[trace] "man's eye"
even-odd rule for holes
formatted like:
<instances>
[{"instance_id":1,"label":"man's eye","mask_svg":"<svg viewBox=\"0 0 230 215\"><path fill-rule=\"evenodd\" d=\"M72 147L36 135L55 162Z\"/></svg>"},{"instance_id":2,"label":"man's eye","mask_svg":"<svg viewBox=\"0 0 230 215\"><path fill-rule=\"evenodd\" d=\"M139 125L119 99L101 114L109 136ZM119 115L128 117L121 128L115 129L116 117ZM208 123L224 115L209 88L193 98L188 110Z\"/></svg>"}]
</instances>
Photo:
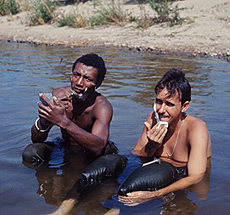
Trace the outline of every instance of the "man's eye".
<instances>
[{"instance_id":1,"label":"man's eye","mask_svg":"<svg viewBox=\"0 0 230 215\"><path fill-rule=\"evenodd\" d=\"M89 77L84 77L84 79L88 82L92 82L93 80Z\"/></svg>"},{"instance_id":2,"label":"man's eye","mask_svg":"<svg viewBox=\"0 0 230 215\"><path fill-rule=\"evenodd\" d=\"M167 102L166 105L170 107L173 107L175 105L169 102Z\"/></svg>"},{"instance_id":3,"label":"man's eye","mask_svg":"<svg viewBox=\"0 0 230 215\"><path fill-rule=\"evenodd\" d=\"M88 78L87 77L86 81L91 82L92 82L92 79Z\"/></svg>"},{"instance_id":4,"label":"man's eye","mask_svg":"<svg viewBox=\"0 0 230 215\"><path fill-rule=\"evenodd\" d=\"M77 73L73 73L74 78L75 77L79 77L81 75Z\"/></svg>"},{"instance_id":5,"label":"man's eye","mask_svg":"<svg viewBox=\"0 0 230 215\"><path fill-rule=\"evenodd\" d=\"M156 104L162 104L162 101L160 100L156 100Z\"/></svg>"}]
</instances>

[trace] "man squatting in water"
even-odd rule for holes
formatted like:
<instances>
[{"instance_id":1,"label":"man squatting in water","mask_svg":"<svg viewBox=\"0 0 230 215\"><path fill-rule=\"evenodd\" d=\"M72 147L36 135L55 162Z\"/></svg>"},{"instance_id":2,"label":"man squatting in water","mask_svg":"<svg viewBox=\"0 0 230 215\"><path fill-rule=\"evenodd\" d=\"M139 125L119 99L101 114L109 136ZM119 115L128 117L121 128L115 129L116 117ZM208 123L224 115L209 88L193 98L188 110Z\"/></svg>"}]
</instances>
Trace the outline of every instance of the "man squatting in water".
<instances>
[{"instance_id":1,"label":"man squatting in water","mask_svg":"<svg viewBox=\"0 0 230 215\"><path fill-rule=\"evenodd\" d=\"M191 87L182 70L171 69L164 75L155 88L156 97L155 102L155 111L151 111L148 116L144 125L143 131L134 148L133 151L137 156L151 158L156 157L171 163L176 167L187 167L187 176L178 180L170 185L156 191L137 191L129 193L125 196L119 196L119 201L126 203L142 202L154 198L163 196L171 192L184 189L201 181L206 171L208 161L210 161L211 151L211 141L207 127L204 121L195 117L189 115L184 112L190 107L191 93ZM167 122L168 124L168 128L156 120L157 114L160 121Z\"/></svg>"},{"instance_id":2,"label":"man squatting in water","mask_svg":"<svg viewBox=\"0 0 230 215\"><path fill-rule=\"evenodd\" d=\"M106 73L106 69L104 61L102 58L95 54L86 54L76 60L72 67L71 86L63 87L53 90L53 103L43 94L38 95L49 105L45 105L40 101L38 104L39 117L35 122L31 129L31 137L33 144L28 145L23 152L23 160L35 164L49 161L49 159L54 147L51 142L45 142L49 132L53 125L59 126L62 133L62 137L67 145L77 145L83 153L90 153L96 157L103 154L108 141L110 123L112 118L113 112L111 104L103 95L99 94L96 90L101 84Z\"/></svg>"}]
</instances>

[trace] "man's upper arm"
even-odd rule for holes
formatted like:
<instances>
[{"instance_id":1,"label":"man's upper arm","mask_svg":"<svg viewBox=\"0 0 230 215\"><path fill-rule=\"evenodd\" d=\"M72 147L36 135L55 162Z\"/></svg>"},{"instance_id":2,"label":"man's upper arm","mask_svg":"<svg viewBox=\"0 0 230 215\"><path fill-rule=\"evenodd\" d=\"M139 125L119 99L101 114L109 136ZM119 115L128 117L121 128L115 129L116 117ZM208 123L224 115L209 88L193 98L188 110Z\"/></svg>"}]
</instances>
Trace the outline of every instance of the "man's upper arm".
<instances>
[{"instance_id":1,"label":"man's upper arm","mask_svg":"<svg viewBox=\"0 0 230 215\"><path fill-rule=\"evenodd\" d=\"M198 119L194 122L193 122L189 129L189 133L188 136L190 147L190 151L188 163L188 171L189 175L197 175L205 172L206 171L207 161L207 150L209 139L209 135L207 127L205 123L201 120Z\"/></svg>"},{"instance_id":2,"label":"man's upper arm","mask_svg":"<svg viewBox=\"0 0 230 215\"><path fill-rule=\"evenodd\" d=\"M203 177L207 167L207 149L209 141L209 135L208 130L205 123L201 120L197 119L190 126L189 124L188 139L190 146L190 150L188 164L188 176L184 178L182 178L168 186L159 190L160 195L164 195L170 192L173 192L179 190L184 189L201 181Z\"/></svg>"},{"instance_id":3,"label":"man's upper arm","mask_svg":"<svg viewBox=\"0 0 230 215\"><path fill-rule=\"evenodd\" d=\"M94 112L95 121L93 125L91 133L97 136L103 140L104 142L105 145L107 141L109 136L109 131L110 123L112 119L113 114L113 110L111 104L108 102L102 102L95 107Z\"/></svg>"}]
</instances>

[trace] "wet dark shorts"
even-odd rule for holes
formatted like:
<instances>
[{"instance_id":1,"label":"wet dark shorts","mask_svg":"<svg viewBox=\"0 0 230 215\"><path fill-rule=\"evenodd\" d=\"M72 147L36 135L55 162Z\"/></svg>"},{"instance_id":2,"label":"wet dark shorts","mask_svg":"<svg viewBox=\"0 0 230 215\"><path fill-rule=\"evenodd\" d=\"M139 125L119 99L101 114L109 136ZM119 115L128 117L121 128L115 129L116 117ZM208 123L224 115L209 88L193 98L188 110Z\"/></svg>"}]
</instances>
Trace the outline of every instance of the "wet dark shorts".
<instances>
[{"instance_id":1,"label":"wet dark shorts","mask_svg":"<svg viewBox=\"0 0 230 215\"><path fill-rule=\"evenodd\" d=\"M52 142L36 143L30 144L25 148L22 154L23 161L30 163L34 165L35 165L47 162L50 160L50 157L55 147L56 146L63 149L72 147L66 143L66 142L59 138L57 138ZM108 142L105 148L102 153L103 155L108 154L116 154L118 153L118 149L112 141L108 141ZM75 147L74 150L78 152L75 153L83 153L87 154L87 152L80 147Z\"/></svg>"}]
</instances>

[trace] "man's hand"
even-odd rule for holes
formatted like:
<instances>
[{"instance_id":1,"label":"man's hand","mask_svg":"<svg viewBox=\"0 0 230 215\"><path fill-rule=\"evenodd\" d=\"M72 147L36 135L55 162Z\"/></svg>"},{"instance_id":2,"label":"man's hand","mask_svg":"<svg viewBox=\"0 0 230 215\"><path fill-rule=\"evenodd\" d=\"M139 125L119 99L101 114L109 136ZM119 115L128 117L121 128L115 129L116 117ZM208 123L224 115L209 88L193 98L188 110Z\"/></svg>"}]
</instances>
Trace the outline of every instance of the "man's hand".
<instances>
[{"instance_id":1,"label":"man's hand","mask_svg":"<svg viewBox=\"0 0 230 215\"><path fill-rule=\"evenodd\" d=\"M70 97L66 95L66 96L56 98L54 95L54 104L58 106L62 105L67 110L72 99L72 97Z\"/></svg>"},{"instance_id":2,"label":"man's hand","mask_svg":"<svg viewBox=\"0 0 230 215\"><path fill-rule=\"evenodd\" d=\"M158 191L133 191L135 192L127 193L127 196L118 196L119 201L123 203L128 206L135 206L150 200L154 198L160 197L159 196Z\"/></svg>"},{"instance_id":3,"label":"man's hand","mask_svg":"<svg viewBox=\"0 0 230 215\"><path fill-rule=\"evenodd\" d=\"M153 157L156 151L157 150L162 146L164 138L167 132L167 128L162 124L159 122L156 124L155 125L156 122L152 120L152 112L151 112L148 117L146 122L144 124L144 128L140 138L138 140L134 148L133 149L133 154L134 152L137 156L146 157ZM153 124L155 124L154 126L151 125Z\"/></svg>"},{"instance_id":4,"label":"man's hand","mask_svg":"<svg viewBox=\"0 0 230 215\"><path fill-rule=\"evenodd\" d=\"M68 119L67 116L66 110L68 107L69 100L68 97L59 98L59 99L54 96L53 97L54 104L44 95L42 94L38 95L49 105L47 106L46 106L40 102L38 103L39 109L38 107L39 115L43 120L44 120L48 121L53 124L60 126L60 124L63 120Z\"/></svg>"},{"instance_id":5,"label":"man's hand","mask_svg":"<svg viewBox=\"0 0 230 215\"><path fill-rule=\"evenodd\" d=\"M160 125L160 122L159 122L154 126L151 128L151 125L147 122L145 122L144 125L146 126L147 130L146 135L149 141L152 141L150 142L154 143L154 148L158 148L162 145L163 141L164 138L167 132L167 128L163 125Z\"/></svg>"}]
</instances>

